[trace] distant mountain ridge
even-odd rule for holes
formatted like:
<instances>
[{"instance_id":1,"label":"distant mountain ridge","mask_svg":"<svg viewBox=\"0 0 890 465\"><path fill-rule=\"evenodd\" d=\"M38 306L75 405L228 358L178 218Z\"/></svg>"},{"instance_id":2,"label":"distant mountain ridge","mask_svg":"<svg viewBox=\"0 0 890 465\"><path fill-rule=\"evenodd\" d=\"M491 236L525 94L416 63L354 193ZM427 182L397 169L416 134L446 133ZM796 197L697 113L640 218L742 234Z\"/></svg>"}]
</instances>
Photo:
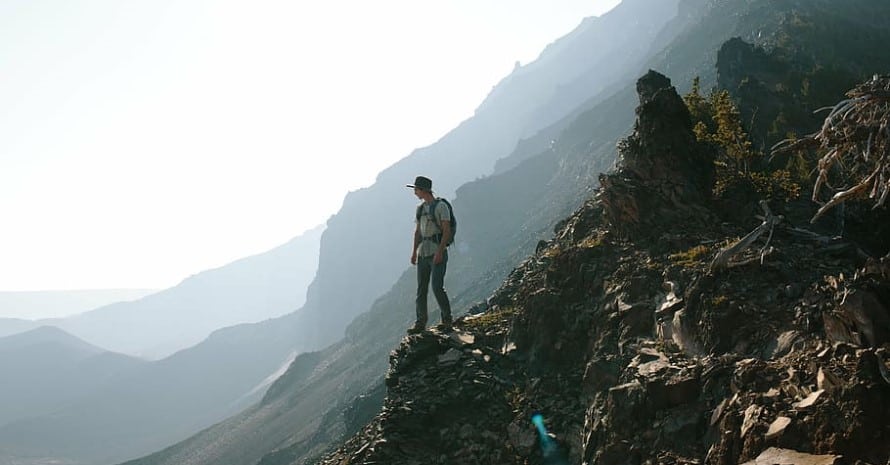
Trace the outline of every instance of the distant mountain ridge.
<instances>
[{"instance_id":1,"label":"distant mountain ridge","mask_svg":"<svg viewBox=\"0 0 890 465\"><path fill-rule=\"evenodd\" d=\"M36 328L40 326L40 324L32 320L13 318L0 318L0 337L5 337L7 336L25 332Z\"/></svg>"},{"instance_id":2,"label":"distant mountain ridge","mask_svg":"<svg viewBox=\"0 0 890 465\"><path fill-rule=\"evenodd\" d=\"M158 291L157 289L90 289L88 290L58 290L36 291L0 291L0 314L10 318L33 320L64 317L86 312L113 303L135 300Z\"/></svg>"},{"instance_id":3,"label":"distant mountain ridge","mask_svg":"<svg viewBox=\"0 0 890 465\"><path fill-rule=\"evenodd\" d=\"M108 350L156 360L198 343L215 330L237 324L258 322L293 312L303 305L307 289L317 270L319 243L324 226L316 226L282 245L263 253L241 259L216 269L204 271L185 279L178 285L134 301L111 304L79 315L61 319L44 320L39 323L54 325Z\"/></svg>"},{"instance_id":4,"label":"distant mountain ridge","mask_svg":"<svg viewBox=\"0 0 890 465\"><path fill-rule=\"evenodd\" d=\"M12 410L0 419L0 463L44 463L33 456L57 459L84 465L117 463L123 457L150 452L232 415L258 401L273 377L289 364L294 355L293 328L270 323L277 320L268 320L261 323L219 330L198 346L183 350L166 359L150 362L101 350L50 326L36 331L59 335L92 349L94 357L85 357L78 351L74 360L54 342L48 346L3 341L32 340L30 333L14 335L0 340L0 344L22 348L16 351L0 352L0 369L11 367L3 373L17 374L16 383L0 384L0 395L7 400L36 391L39 395L18 405L3 405ZM231 344L227 333L239 333L245 342L244 333L258 332L262 335L243 345Z\"/></svg>"},{"instance_id":5,"label":"distant mountain ridge","mask_svg":"<svg viewBox=\"0 0 890 465\"><path fill-rule=\"evenodd\" d=\"M33 312L72 313L67 317L35 319L15 318L0 318L0 337L23 332L45 325L55 326L110 351L151 359L159 359L200 342L216 329L243 323L260 321L284 315L301 307L305 301L306 290L314 277L318 262L318 248L324 225L320 225L267 252L240 259L215 269L203 271L185 279L180 284L165 290L111 290L0 292L0 307L19 313Z\"/></svg>"},{"instance_id":6,"label":"distant mountain ridge","mask_svg":"<svg viewBox=\"0 0 890 465\"><path fill-rule=\"evenodd\" d=\"M0 317L0 337L23 332L36 328L44 324L37 320L52 318L59 318L74 315L85 312L114 303L135 300L151 294L157 291L148 289L97 289L95 290L48 291L6 291L0 292L0 314L7 317Z\"/></svg>"},{"instance_id":7,"label":"distant mountain ridge","mask_svg":"<svg viewBox=\"0 0 890 465\"><path fill-rule=\"evenodd\" d=\"M129 374L145 363L135 358L112 353L88 343L52 326L43 326L32 330L0 339L0 371L3 375L3 382L0 386L0 398L5 399L0 405L0 427L16 420L32 415L47 414L80 397L102 388L110 381Z\"/></svg>"},{"instance_id":8,"label":"distant mountain ridge","mask_svg":"<svg viewBox=\"0 0 890 465\"><path fill-rule=\"evenodd\" d=\"M41 326L32 330L0 339L0 350L19 350L26 348L48 344L54 344L64 348L69 352L67 355L76 358L80 356L88 356L97 354L105 351L105 350L81 340L58 328L51 326Z\"/></svg>"},{"instance_id":9,"label":"distant mountain ridge","mask_svg":"<svg viewBox=\"0 0 890 465\"><path fill-rule=\"evenodd\" d=\"M85 457L86 464L111 463L130 454L146 454L224 418L259 400L268 386L288 365L296 352L293 327L273 323L271 316L294 311L301 303L317 266L319 238L324 227L319 226L268 252L239 260L221 268L197 274L175 287L137 301L115 304L69 319L51 320L56 326L69 327L91 337L88 342L52 325L24 332L47 321L4 320L1 324L15 325L16 334L0 339L0 364L4 382L0 384L0 397L11 400L0 407L0 463L24 460L58 440L50 452L38 452L40 456ZM178 349L176 354L151 363L107 350L102 345L144 354L148 348L159 347L159 341L173 343L154 355ZM228 334L258 332L263 335L243 346L229 344ZM224 326L246 320L261 321L251 325ZM116 331L117 339L109 338L102 328ZM202 340L198 347L185 348Z\"/></svg>"}]
</instances>

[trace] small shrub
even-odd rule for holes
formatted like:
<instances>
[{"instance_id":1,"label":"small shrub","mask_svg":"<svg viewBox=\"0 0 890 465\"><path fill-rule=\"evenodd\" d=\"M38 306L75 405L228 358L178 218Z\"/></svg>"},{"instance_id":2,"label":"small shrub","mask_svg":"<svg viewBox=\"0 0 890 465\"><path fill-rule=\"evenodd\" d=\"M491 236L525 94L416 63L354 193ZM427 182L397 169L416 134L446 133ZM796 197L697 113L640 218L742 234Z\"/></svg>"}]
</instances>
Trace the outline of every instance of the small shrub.
<instances>
[{"instance_id":1,"label":"small shrub","mask_svg":"<svg viewBox=\"0 0 890 465\"><path fill-rule=\"evenodd\" d=\"M491 327L499 323L512 318L519 312L515 307L506 306L490 310L466 320L464 324L468 329L475 330Z\"/></svg>"},{"instance_id":2,"label":"small shrub","mask_svg":"<svg viewBox=\"0 0 890 465\"><path fill-rule=\"evenodd\" d=\"M686 267L690 267L702 262L704 258L708 256L711 250L705 245L698 245L686 251L673 254L670 255L670 259L676 264Z\"/></svg>"},{"instance_id":3,"label":"small shrub","mask_svg":"<svg viewBox=\"0 0 890 465\"><path fill-rule=\"evenodd\" d=\"M600 246L603 242L602 238L598 234L593 236L589 236L585 238L579 243L578 242L578 247L585 248L591 248Z\"/></svg>"},{"instance_id":4,"label":"small shrub","mask_svg":"<svg viewBox=\"0 0 890 465\"><path fill-rule=\"evenodd\" d=\"M794 174L788 170L771 171L763 168L767 159L763 153L754 149L749 135L743 126L739 110L726 90L712 91L707 98L700 94L698 78L693 81L692 91L683 97L694 123L694 133L699 141L710 145L716 150L715 169L716 174L714 193L719 198L734 190L749 188L765 199L782 201L798 198L800 191L799 178L796 174L803 168L794 166Z\"/></svg>"}]
</instances>

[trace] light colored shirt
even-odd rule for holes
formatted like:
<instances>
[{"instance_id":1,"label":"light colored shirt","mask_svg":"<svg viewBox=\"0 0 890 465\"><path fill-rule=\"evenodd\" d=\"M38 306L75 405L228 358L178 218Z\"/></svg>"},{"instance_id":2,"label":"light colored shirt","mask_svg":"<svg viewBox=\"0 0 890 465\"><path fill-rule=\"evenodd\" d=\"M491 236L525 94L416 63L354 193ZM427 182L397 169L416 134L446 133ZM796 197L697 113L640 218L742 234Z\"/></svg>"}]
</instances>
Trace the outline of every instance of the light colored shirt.
<instances>
[{"instance_id":1,"label":"light colored shirt","mask_svg":"<svg viewBox=\"0 0 890 465\"><path fill-rule=\"evenodd\" d=\"M443 233L431 215L430 210L431 203L424 202L419 207L421 211L420 219L418 221L422 238L417 250L417 255L421 257L426 257L434 255L438 249L438 241L436 236ZM435 214L438 219L439 223L446 222L450 222L451 214L447 204L443 201L437 201Z\"/></svg>"}]
</instances>

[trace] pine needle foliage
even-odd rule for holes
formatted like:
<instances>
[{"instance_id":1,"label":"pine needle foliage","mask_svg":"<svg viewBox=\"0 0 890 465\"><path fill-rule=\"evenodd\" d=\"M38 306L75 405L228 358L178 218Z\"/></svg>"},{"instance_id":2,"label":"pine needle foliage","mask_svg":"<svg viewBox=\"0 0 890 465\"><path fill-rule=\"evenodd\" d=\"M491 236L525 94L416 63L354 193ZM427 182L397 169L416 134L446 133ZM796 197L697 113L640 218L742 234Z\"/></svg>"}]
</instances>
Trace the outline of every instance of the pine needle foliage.
<instances>
[{"instance_id":1,"label":"pine needle foliage","mask_svg":"<svg viewBox=\"0 0 890 465\"><path fill-rule=\"evenodd\" d=\"M715 161L716 179L714 193L717 197L725 196L728 192L740 188L753 190L762 198L782 201L795 198L799 195L800 186L788 170L766 170L765 155L754 148L750 138L742 123L741 115L728 91L715 89L707 96L702 95L699 78L695 77L690 92L683 97L692 118L696 139L712 146L717 154Z\"/></svg>"}]
</instances>

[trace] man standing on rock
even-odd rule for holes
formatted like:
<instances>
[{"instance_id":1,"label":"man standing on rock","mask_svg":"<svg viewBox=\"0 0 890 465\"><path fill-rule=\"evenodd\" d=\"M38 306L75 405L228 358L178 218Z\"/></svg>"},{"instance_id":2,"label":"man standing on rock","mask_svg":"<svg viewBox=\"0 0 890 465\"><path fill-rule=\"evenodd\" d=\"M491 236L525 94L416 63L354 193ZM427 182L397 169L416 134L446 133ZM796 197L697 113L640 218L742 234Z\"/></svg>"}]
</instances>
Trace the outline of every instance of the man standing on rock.
<instances>
[{"instance_id":1,"label":"man standing on rock","mask_svg":"<svg viewBox=\"0 0 890 465\"><path fill-rule=\"evenodd\" d=\"M444 279L448 260L447 247L453 234L450 221L451 213L447 203L436 199L432 190L432 180L423 176L417 176L413 184L407 185L422 202L416 209L416 222L411 259L411 264L417 266L416 317L415 325L408 330L409 334L421 333L426 327L428 316L427 304L429 287L431 278L434 295L441 311L441 324L437 327L443 331L450 331L452 327L452 319L450 303L444 287Z\"/></svg>"}]
</instances>

